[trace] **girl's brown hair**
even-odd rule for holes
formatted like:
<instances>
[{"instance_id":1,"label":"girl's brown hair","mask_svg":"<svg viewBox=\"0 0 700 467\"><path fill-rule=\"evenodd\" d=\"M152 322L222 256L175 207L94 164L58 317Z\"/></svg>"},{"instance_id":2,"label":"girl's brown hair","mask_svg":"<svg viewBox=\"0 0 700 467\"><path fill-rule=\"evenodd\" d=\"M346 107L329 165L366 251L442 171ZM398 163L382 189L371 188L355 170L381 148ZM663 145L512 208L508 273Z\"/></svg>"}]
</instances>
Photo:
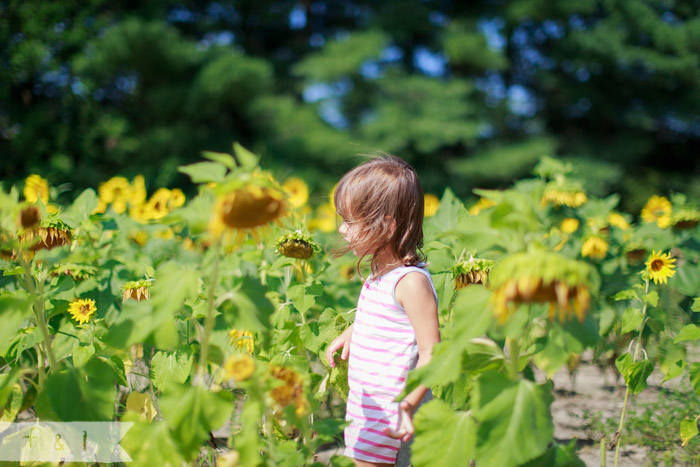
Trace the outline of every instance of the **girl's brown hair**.
<instances>
[{"instance_id":1,"label":"girl's brown hair","mask_svg":"<svg viewBox=\"0 0 700 467\"><path fill-rule=\"evenodd\" d=\"M420 249L423 244L424 195L421 184L415 171L407 162L395 156L383 155L372 159L360 165L344 175L338 184L334 196L334 200L337 212L347 222L359 223L358 239L362 252L357 264L358 272L360 264L367 254L371 254L372 258L370 263L372 272L377 272L377 255L385 249L404 265L416 265L425 259ZM345 254L357 245L350 245L343 250ZM396 227L392 229L392 218Z\"/></svg>"}]
</instances>

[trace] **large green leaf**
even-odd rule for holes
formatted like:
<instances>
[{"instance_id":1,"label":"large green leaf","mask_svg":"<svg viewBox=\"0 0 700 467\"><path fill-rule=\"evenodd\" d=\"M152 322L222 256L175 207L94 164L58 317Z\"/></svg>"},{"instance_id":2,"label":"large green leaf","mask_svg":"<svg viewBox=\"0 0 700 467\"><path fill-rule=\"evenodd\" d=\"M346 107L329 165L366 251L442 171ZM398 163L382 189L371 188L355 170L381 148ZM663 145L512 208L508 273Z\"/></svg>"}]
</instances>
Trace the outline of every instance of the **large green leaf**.
<instances>
[{"instance_id":1,"label":"large green leaf","mask_svg":"<svg viewBox=\"0 0 700 467\"><path fill-rule=\"evenodd\" d=\"M696 394L700 395L700 363L691 363L688 365L691 384Z\"/></svg>"},{"instance_id":2,"label":"large green leaf","mask_svg":"<svg viewBox=\"0 0 700 467\"><path fill-rule=\"evenodd\" d=\"M126 412L122 417L121 422L130 422L135 423L126 433L119 445L128 453L132 460L128 465L133 467L170 466L174 467L183 465L184 461L175 442L172 438L167 424L162 421L145 422L139 414Z\"/></svg>"},{"instance_id":3,"label":"large green leaf","mask_svg":"<svg viewBox=\"0 0 700 467\"><path fill-rule=\"evenodd\" d=\"M24 320L31 315L31 300L26 295L20 294L11 294L4 292L0 298L0 319L3 323L0 327L0 355L4 356L12 340L16 335Z\"/></svg>"},{"instance_id":4,"label":"large green leaf","mask_svg":"<svg viewBox=\"0 0 700 467\"><path fill-rule=\"evenodd\" d=\"M524 463L544 453L553 436L553 426L550 407L553 398L550 384L537 384L529 380L511 381L500 373L488 372L480 376L475 387L472 411L477 423L477 450L476 461L477 465L514 466Z\"/></svg>"},{"instance_id":5,"label":"large green leaf","mask_svg":"<svg viewBox=\"0 0 700 467\"><path fill-rule=\"evenodd\" d=\"M193 183L207 183L212 182L216 183L220 182L224 179L226 172L226 167L220 163L216 162L199 162L192 164L178 167L178 171L186 174L190 176Z\"/></svg>"},{"instance_id":6,"label":"large green leaf","mask_svg":"<svg viewBox=\"0 0 700 467\"><path fill-rule=\"evenodd\" d=\"M449 466L468 465L470 459L475 459L476 433L476 425L474 420L468 412L456 412L444 402L436 399L429 402L420 408L414 417L415 439L411 449L412 454L411 461L416 467L425 466Z\"/></svg>"},{"instance_id":7,"label":"large green leaf","mask_svg":"<svg viewBox=\"0 0 700 467\"><path fill-rule=\"evenodd\" d=\"M647 379L654 369L654 364L651 360L632 361L632 357L629 353L625 353L616 360L615 364L619 372L624 376L626 385L629 387L632 394L637 394L645 389L647 385Z\"/></svg>"},{"instance_id":8,"label":"large green leaf","mask_svg":"<svg viewBox=\"0 0 700 467\"><path fill-rule=\"evenodd\" d=\"M171 384L181 384L186 381L190 373L193 362L193 358L187 347L173 351L160 351L155 354L151 361L151 378L155 386L163 392Z\"/></svg>"},{"instance_id":9,"label":"large green leaf","mask_svg":"<svg viewBox=\"0 0 700 467\"><path fill-rule=\"evenodd\" d=\"M700 339L700 328L694 324L688 324L680 330L674 341L676 343L687 341L694 341Z\"/></svg>"},{"instance_id":10,"label":"large green leaf","mask_svg":"<svg viewBox=\"0 0 700 467\"><path fill-rule=\"evenodd\" d=\"M191 462L198 454L200 445L209 438L209 432L220 428L231 414L233 407L232 401L234 396L229 392L221 392L213 393L200 386L176 386L172 385L162 397L160 403L160 409L171 430L172 437L176 442L183 457Z\"/></svg>"},{"instance_id":11,"label":"large green leaf","mask_svg":"<svg viewBox=\"0 0 700 467\"><path fill-rule=\"evenodd\" d=\"M292 302L295 308L302 314L306 313L315 303L315 296L309 292L307 288L302 284L299 284L288 287L287 291L287 295Z\"/></svg>"}]
</instances>

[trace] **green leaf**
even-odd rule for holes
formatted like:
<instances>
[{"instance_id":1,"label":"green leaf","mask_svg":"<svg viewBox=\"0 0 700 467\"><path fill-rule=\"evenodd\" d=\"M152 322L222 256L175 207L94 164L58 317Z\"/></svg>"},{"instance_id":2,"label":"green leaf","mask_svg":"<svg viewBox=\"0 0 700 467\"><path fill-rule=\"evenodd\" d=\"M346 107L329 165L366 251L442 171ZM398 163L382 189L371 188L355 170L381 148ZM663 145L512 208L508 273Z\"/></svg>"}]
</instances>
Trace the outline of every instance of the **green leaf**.
<instances>
[{"instance_id":1,"label":"green leaf","mask_svg":"<svg viewBox=\"0 0 700 467\"><path fill-rule=\"evenodd\" d=\"M173 351L159 351L153 357L151 363L151 378L155 387L164 392L170 384L181 384L186 381L190 373L193 362L193 357L187 348Z\"/></svg>"},{"instance_id":2,"label":"green leaf","mask_svg":"<svg viewBox=\"0 0 700 467\"><path fill-rule=\"evenodd\" d=\"M647 303L653 307L656 307L658 303L659 298L658 293L656 290L654 290L643 296L643 300Z\"/></svg>"},{"instance_id":3,"label":"green leaf","mask_svg":"<svg viewBox=\"0 0 700 467\"><path fill-rule=\"evenodd\" d=\"M615 364L618 370L624 376L626 385L629 387L632 394L637 394L644 390L647 386L647 379L654 369L654 363L649 360L644 360L636 362L632 362L632 356L628 353L626 353L617 358Z\"/></svg>"},{"instance_id":4,"label":"green leaf","mask_svg":"<svg viewBox=\"0 0 700 467\"><path fill-rule=\"evenodd\" d=\"M263 446L263 439L260 435L260 421L263 415L264 409L263 405L258 398L251 398L246 401L241 412L240 418L242 425L242 431L236 436L236 448L240 454L240 465L255 467L263 464L263 459L260 453Z\"/></svg>"},{"instance_id":5,"label":"green leaf","mask_svg":"<svg viewBox=\"0 0 700 467\"><path fill-rule=\"evenodd\" d=\"M696 394L700 395L700 363L691 363L688 365L690 380L691 384Z\"/></svg>"},{"instance_id":6,"label":"green leaf","mask_svg":"<svg viewBox=\"0 0 700 467\"><path fill-rule=\"evenodd\" d=\"M229 169L234 170L236 167L236 163L234 158L230 154L217 152L207 151L202 151L202 156L205 158L213 161L222 164Z\"/></svg>"},{"instance_id":7,"label":"green leaf","mask_svg":"<svg viewBox=\"0 0 700 467\"><path fill-rule=\"evenodd\" d=\"M307 288L302 284L298 284L289 287L287 290L287 295L299 312L302 314L306 313L315 303L315 295L309 294Z\"/></svg>"},{"instance_id":8,"label":"green leaf","mask_svg":"<svg viewBox=\"0 0 700 467\"><path fill-rule=\"evenodd\" d=\"M233 145L234 152L236 159L242 168L247 170L251 170L257 167L259 163L259 157L236 142Z\"/></svg>"},{"instance_id":9,"label":"green leaf","mask_svg":"<svg viewBox=\"0 0 700 467\"><path fill-rule=\"evenodd\" d=\"M129 464L135 467L145 467L155 465L168 466L178 466L183 465L184 461L175 442L172 438L167 424L163 421L145 422L139 414L128 412L122 415L121 422L133 422L135 424L128 430L119 444L128 453L132 460Z\"/></svg>"},{"instance_id":10,"label":"green leaf","mask_svg":"<svg viewBox=\"0 0 700 467\"><path fill-rule=\"evenodd\" d=\"M585 467L585 463L576 455L577 447L576 440L572 440L566 445L561 445L557 443L550 447L545 454L523 465L522 467Z\"/></svg>"},{"instance_id":11,"label":"green leaf","mask_svg":"<svg viewBox=\"0 0 700 467\"><path fill-rule=\"evenodd\" d=\"M190 176L193 183L207 183L212 182L217 183L222 181L225 177L226 171L226 167L220 163L216 162L199 162L192 164L178 167L178 171L186 174Z\"/></svg>"},{"instance_id":12,"label":"green leaf","mask_svg":"<svg viewBox=\"0 0 700 467\"><path fill-rule=\"evenodd\" d=\"M450 188L446 188L441 198L438 210L434 216L430 219L430 223L443 233L451 231L456 228L460 215L464 208L461 202L454 194Z\"/></svg>"},{"instance_id":13,"label":"green leaf","mask_svg":"<svg viewBox=\"0 0 700 467\"><path fill-rule=\"evenodd\" d=\"M12 368L9 372L4 374L0 374L0 412L2 411L11 395L14 385L20 377L20 368Z\"/></svg>"},{"instance_id":14,"label":"green leaf","mask_svg":"<svg viewBox=\"0 0 700 467\"><path fill-rule=\"evenodd\" d=\"M95 346L91 345L82 346L82 345L75 348L73 352L72 360L75 367L78 368L83 367L95 353Z\"/></svg>"},{"instance_id":15,"label":"green leaf","mask_svg":"<svg viewBox=\"0 0 700 467\"><path fill-rule=\"evenodd\" d=\"M411 449L411 461L416 465L426 465L449 466L467 465L471 459L475 459L476 435L476 425L474 420L467 412L456 412L447 404L441 400L435 399L420 407L414 417L415 439Z\"/></svg>"},{"instance_id":16,"label":"green leaf","mask_svg":"<svg viewBox=\"0 0 700 467\"><path fill-rule=\"evenodd\" d=\"M553 432L553 424L550 411L550 406L553 399L550 384L536 384L528 379L514 382L498 372L489 372L481 375L476 382L472 408L477 425L477 447L476 464L498 466L519 465L543 454L552 440Z\"/></svg>"},{"instance_id":17,"label":"green leaf","mask_svg":"<svg viewBox=\"0 0 700 467\"><path fill-rule=\"evenodd\" d=\"M621 334L625 334L634 331L638 331L642 323L644 318L642 312L635 308L627 308L624 312L622 318L622 325Z\"/></svg>"},{"instance_id":18,"label":"green leaf","mask_svg":"<svg viewBox=\"0 0 700 467\"><path fill-rule=\"evenodd\" d=\"M0 319L2 323L0 327L0 355L4 356L12 339L16 336L24 320L30 316L31 310L31 300L23 294L15 294L11 295L4 291L0 299Z\"/></svg>"},{"instance_id":19,"label":"green leaf","mask_svg":"<svg viewBox=\"0 0 700 467\"><path fill-rule=\"evenodd\" d=\"M89 218L97 206L98 204L98 197L94 189L88 188L80 194L62 216L65 221L73 227L77 227L80 223Z\"/></svg>"},{"instance_id":20,"label":"green leaf","mask_svg":"<svg viewBox=\"0 0 700 467\"><path fill-rule=\"evenodd\" d=\"M680 433L682 441L682 447L685 447L691 439L698 435L697 419L685 419L681 421L680 428Z\"/></svg>"},{"instance_id":21,"label":"green leaf","mask_svg":"<svg viewBox=\"0 0 700 467\"><path fill-rule=\"evenodd\" d=\"M617 301L625 300L634 299L638 298L637 292L635 290L631 289L627 289L622 291L621 291L614 295L613 299Z\"/></svg>"},{"instance_id":22,"label":"green leaf","mask_svg":"<svg viewBox=\"0 0 700 467\"><path fill-rule=\"evenodd\" d=\"M696 297L698 298L694 298L694 300L691 306L691 311L696 312L700 312L700 297Z\"/></svg>"},{"instance_id":23,"label":"green leaf","mask_svg":"<svg viewBox=\"0 0 700 467\"><path fill-rule=\"evenodd\" d=\"M171 434L184 458L189 462L195 459L203 442L209 439L209 432L220 428L227 420L233 410L233 397L231 393L222 391L215 394L200 386L173 386L162 396L160 403L160 409L171 430Z\"/></svg>"},{"instance_id":24,"label":"green leaf","mask_svg":"<svg viewBox=\"0 0 700 467\"><path fill-rule=\"evenodd\" d=\"M681 329L675 339L674 338L674 343L677 343L687 341L694 341L700 339L700 328L693 324L688 324Z\"/></svg>"}]
</instances>

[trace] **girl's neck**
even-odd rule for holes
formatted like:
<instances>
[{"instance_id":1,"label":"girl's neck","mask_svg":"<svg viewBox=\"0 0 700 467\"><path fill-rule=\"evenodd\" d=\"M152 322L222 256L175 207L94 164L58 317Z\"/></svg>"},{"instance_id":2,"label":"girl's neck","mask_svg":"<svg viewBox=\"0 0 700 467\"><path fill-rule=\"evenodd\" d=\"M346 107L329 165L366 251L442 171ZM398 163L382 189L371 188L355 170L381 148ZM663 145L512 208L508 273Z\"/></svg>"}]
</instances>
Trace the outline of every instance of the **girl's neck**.
<instances>
[{"instance_id":1,"label":"girl's neck","mask_svg":"<svg viewBox=\"0 0 700 467\"><path fill-rule=\"evenodd\" d=\"M403 262L399 259L385 250L376 255L375 268L371 271L374 278L379 277L396 268L403 265Z\"/></svg>"}]
</instances>

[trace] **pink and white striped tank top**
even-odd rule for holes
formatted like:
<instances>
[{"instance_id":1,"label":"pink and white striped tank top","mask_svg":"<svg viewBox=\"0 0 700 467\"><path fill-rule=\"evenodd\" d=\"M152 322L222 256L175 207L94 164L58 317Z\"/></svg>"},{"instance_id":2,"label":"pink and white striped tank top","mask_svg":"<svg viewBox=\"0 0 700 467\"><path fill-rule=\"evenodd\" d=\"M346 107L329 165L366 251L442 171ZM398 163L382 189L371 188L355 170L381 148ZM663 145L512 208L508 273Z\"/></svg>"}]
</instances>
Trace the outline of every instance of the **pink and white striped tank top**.
<instances>
[{"instance_id":1,"label":"pink and white striped tank top","mask_svg":"<svg viewBox=\"0 0 700 467\"><path fill-rule=\"evenodd\" d=\"M404 310L398 303L395 296L395 287L399 280L410 272L416 271L425 275L432 282L429 272L422 267L403 265L375 279L371 277L364 283L358 302L350 346L348 378L349 382L349 392L346 411L346 420L352 422L345 430L345 455L360 460L383 463L395 462L401 442L385 435L382 430L385 426L396 430L398 420L398 403L392 402L403 390L408 373L417 364L418 352L414 330Z\"/></svg>"}]
</instances>

